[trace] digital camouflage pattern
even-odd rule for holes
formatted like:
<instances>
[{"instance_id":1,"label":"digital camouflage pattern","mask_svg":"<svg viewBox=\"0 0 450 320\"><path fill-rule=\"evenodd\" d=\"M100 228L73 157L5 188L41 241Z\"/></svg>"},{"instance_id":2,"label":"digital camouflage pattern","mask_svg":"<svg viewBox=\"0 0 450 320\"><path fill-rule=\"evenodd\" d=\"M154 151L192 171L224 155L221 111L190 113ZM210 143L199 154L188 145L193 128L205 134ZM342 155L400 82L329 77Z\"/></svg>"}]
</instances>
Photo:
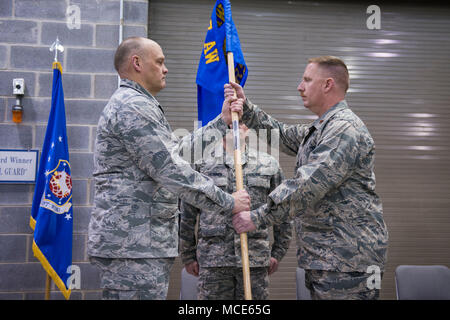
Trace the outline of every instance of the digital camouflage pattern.
<instances>
[{"instance_id":1,"label":"digital camouflage pattern","mask_svg":"<svg viewBox=\"0 0 450 320\"><path fill-rule=\"evenodd\" d=\"M212 212L198 209L183 201L181 201L180 254L183 264L197 261L200 267L238 267L242 271L240 235L235 232L232 223L232 213L230 209L224 212ZM269 194L280 184L284 177L278 162L272 156L262 152L257 153L254 149L247 149L241 155L244 185L251 198L251 209L255 209L265 203ZM270 246L269 227L247 233L250 268L268 266L271 256L280 261L288 250L292 234L292 227L287 214L285 220L281 219L278 225L273 226L274 243ZM211 177L216 185L226 192L231 193L236 191L234 163L234 157L224 151L211 157L206 158L204 162L195 165L195 169L205 175ZM198 214L199 215L198 234L198 244L196 240L195 229Z\"/></svg>"},{"instance_id":2,"label":"digital camouflage pattern","mask_svg":"<svg viewBox=\"0 0 450 320\"><path fill-rule=\"evenodd\" d=\"M180 251L182 262L186 264L197 260L200 266L198 286L198 300L244 300L240 236L234 230L232 223L232 213L228 211L224 213L214 212L204 212L186 203L181 202ZM292 221L284 221L279 225L273 225L273 244L270 246L270 239L269 228L250 232L247 235L251 278L252 298L256 300L264 300L269 298L269 283L268 268L271 256L280 262L288 250L292 235ZM268 195L282 182L284 176L277 160L266 153L257 151L253 149L246 148L241 157L244 185L251 198L251 209L257 208L266 202ZM194 166L196 170L212 178L217 186L228 193L236 191L234 160L233 156L224 151L219 153L212 153L212 157L203 159L205 161ZM199 221L198 228L198 244L195 235L195 227L198 216Z\"/></svg>"},{"instance_id":3,"label":"digital camouflage pattern","mask_svg":"<svg viewBox=\"0 0 450 320\"><path fill-rule=\"evenodd\" d=\"M158 101L140 85L130 80L123 79L120 86L112 96L99 119L94 160L95 200L89 227L88 254L92 256L114 258L150 258L173 257L178 256L178 221L179 217L178 198L211 211L232 210L234 203L234 198L214 185L214 181L193 170L188 162L184 161L179 154L186 144L190 144L208 130L217 130L225 134L228 127L219 116L204 127L182 140L175 137Z\"/></svg>"},{"instance_id":4,"label":"digital camouflage pattern","mask_svg":"<svg viewBox=\"0 0 450 320\"><path fill-rule=\"evenodd\" d=\"M379 299L380 290L374 288L370 290L367 286L367 282L370 275L369 273L355 272L348 273L342 272L336 272L320 270L307 270L305 273L305 286L311 291L311 300L375 300Z\"/></svg>"},{"instance_id":5,"label":"digital camouflage pattern","mask_svg":"<svg viewBox=\"0 0 450 320\"><path fill-rule=\"evenodd\" d=\"M198 284L198 300L244 300L244 294L243 275L242 268L230 267L215 267L213 268L200 268ZM252 267L250 271L252 299L255 300L267 300L269 297L269 284L268 267Z\"/></svg>"},{"instance_id":6,"label":"digital camouflage pattern","mask_svg":"<svg viewBox=\"0 0 450 320\"><path fill-rule=\"evenodd\" d=\"M374 160L375 150L374 141L363 122L349 109L345 100L339 102L318 119L309 125L286 125L271 117L247 100L244 104L243 122L250 128L278 129L280 134L282 150L291 155L297 154L297 160L294 178L286 180L270 194L268 201L265 205L251 212L251 217L257 228L264 228L285 219L287 209L295 220L298 243L298 256L299 266L305 269L324 270L346 272L366 272L368 266L375 265L383 271L387 258L388 233L383 217L382 202L375 192Z\"/></svg>"},{"instance_id":7,"label":"digital camouflage pattern","mask_svg":"<svg viewBox=\"0 0 450 320\"><path fill-rule=\"evenodd\" d=\"M93 257L89 260L101 270L101 281L100 286L103 290L102 295L102 299L107 300L165 300L167 295L168 290L170 269L172 268L175 258L165 258L117 259Z\"/></svg>"}]
</instances>

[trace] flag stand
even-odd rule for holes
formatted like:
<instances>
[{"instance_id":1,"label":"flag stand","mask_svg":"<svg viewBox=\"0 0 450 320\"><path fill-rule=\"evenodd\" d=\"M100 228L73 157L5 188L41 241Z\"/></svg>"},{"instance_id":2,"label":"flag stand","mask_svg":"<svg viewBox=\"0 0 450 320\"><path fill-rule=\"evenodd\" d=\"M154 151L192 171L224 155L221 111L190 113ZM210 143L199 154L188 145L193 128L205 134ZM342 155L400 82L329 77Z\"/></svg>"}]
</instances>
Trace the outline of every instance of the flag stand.
<instances>
[{"instance_id":1,"label":"flag stand","mask_svg":"<svg viewBox=\"0 0 450 320\"><path fill-rule=\"evenodd\" d=\"M50 300L50 293L51 279L50 275L46 272L46 283L45 296L45 300Z\"/></svg>"},{"instance_id":2,"label":"flag stand","mask_svg":"<svg viewBox=\"0 0 450 320\"><path fill-rule=\"evenodd\" d=\"M234 160L236 180L236 191L244 190L243 183L243 177L241 159L240 143L239 134L239 116L237 112L232 112L233 135L234 137ZM252 300L250 273L249 262L247 233L240 233L241 249L241 256L243 272L244 294L245 300ZM234 59L233 52L227 52L229 82L235 82ZM234 94L236 98L236 91Z\"/></svg>"}]
</instances>

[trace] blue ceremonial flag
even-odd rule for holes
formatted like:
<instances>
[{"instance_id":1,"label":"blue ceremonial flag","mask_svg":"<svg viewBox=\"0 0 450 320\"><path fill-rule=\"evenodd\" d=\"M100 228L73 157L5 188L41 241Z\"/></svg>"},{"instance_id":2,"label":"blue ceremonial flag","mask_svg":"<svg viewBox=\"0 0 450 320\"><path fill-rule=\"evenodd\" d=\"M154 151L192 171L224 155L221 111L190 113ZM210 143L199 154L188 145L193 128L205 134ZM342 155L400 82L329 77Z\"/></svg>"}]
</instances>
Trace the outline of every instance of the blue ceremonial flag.
<instances>
[{"instance_id":1,"label":"blue ceremonial flag","mask_svg":"<svg viewBox=\"0 0 450 320\"><path fill-rule=\"evenodd\" d=\"M66 298L70 298L70 291L67 281L70 275L67 268L72 265L72 244L73 222L72 193L72 183L66 129L66 123L64 97L62 83L62 68L59 62L53 62L53 80L51 108L41 155L31 211L30 225L34 230L33 244L32 248L34 254Z\"/></svg>"},{"instance_id":2,"label":"blue ceremonial flag","mask_svg":"<svg viewBox=\"0 0 450 320\"><path fill-rule=\"evenodd\" d=\"M234 66L236 81L243 87L248 75L248 71L241 48L238 34L232 18L231 5L228 0L217 0L212 12L199 64L196 81L197 85L198 115L198 120L204 125L221 113L221 110L224 99L224 84L229 82L228 75L227 57L227 52L233 52L234 58Z\"/></svg>"}]
</instances>

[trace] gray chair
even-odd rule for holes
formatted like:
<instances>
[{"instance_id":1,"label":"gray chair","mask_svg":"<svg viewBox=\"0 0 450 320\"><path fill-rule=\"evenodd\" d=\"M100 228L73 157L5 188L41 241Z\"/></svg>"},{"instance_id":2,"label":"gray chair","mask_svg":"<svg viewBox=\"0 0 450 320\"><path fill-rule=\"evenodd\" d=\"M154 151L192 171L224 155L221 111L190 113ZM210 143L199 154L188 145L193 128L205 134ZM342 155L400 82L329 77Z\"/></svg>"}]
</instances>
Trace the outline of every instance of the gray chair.
<instances>
[{"instance_id":1,"label":"gray chair","mask_svg":"<svg viewBox=\"0 0 450 320\"><path fill-rule=\"evenodd\" d=\"M180 300L197 300L197 288L198 278L190 274L183 267L181 274L181 279ZM304 269L297 267L296 274L296 278L297 288L296 292L297 296L297 300L311 300L310 292L305 285L305 273Z\"/></svg>"},{"instance_id":2,"label":"gray chair","mask_svg":"<svg viewBox=\"0 0 450 320\"><path fill-rule=\"evenodd\" d=\"M297 267L296 272L296 294L297 300L311 300L310 290L306 288L305 283L305 270L301 268Z\"/></svg>"},{"instance_id":3,"label":"gray chair","mask_svg":"<svg viewBox=\"0 0 450 320\"><path fill-rule=\"evenodd\" d=\"M439 265L427 266L399 265L395 271L395 278L397 298L399 300L450 300L450 270L448 267Z\"/></svg>"},{"instance_id":4,"label":"gray chair","mask_svg":"<svg viewBox=\"0 0 450 320\"><path fill-rule=\"evenodd\" d=\"M185 268L183 268L181 274L181 283L180 296L180 300L197 300L197 288L198 278L188 273Z\"/></svg>"}]
</instances>

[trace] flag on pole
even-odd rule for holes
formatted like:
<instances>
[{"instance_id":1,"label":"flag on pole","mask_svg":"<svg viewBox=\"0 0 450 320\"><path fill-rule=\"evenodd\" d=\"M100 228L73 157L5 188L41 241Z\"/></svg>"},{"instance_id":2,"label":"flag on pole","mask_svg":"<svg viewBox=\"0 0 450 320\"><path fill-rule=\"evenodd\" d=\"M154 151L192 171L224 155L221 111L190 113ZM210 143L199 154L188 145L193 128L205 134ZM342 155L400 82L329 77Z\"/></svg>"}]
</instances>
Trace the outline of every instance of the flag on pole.
<instances>
[{"instance_id":1,"label":"flag on pole","mask_svg":"<svg viewBox=\"0 0 450 320\"><path fill-rule=\"evenodd\" d=\"M67 272L72 263L72 244L73 222L72 193L72 183L66 129L66 123L64 97L62 83L62 68L59 62L53 62L53 79L51 108L41 155L31 211L30 226L34 231L32 251L67 300L70 296L70 289L67 280L71 274Z\"/></svg>"},{"instance_id":2,"label":"flag on pole","mask_svg":"<svg viewBox=\"0 0 450 320\"><path fill-rule=\"evenodd\" d=\"M248 71L241 48L238 34L232 18L231 5L229 0L217 0L212 12L199 64L196 81L197 85L198 115L198 120L204 125L216 117L220 113L224 99L224 84L228 82L227 52L233 52L234 58L234 68L237 82L243 87L248 75Z\"/></svg>"}]
</instances>

